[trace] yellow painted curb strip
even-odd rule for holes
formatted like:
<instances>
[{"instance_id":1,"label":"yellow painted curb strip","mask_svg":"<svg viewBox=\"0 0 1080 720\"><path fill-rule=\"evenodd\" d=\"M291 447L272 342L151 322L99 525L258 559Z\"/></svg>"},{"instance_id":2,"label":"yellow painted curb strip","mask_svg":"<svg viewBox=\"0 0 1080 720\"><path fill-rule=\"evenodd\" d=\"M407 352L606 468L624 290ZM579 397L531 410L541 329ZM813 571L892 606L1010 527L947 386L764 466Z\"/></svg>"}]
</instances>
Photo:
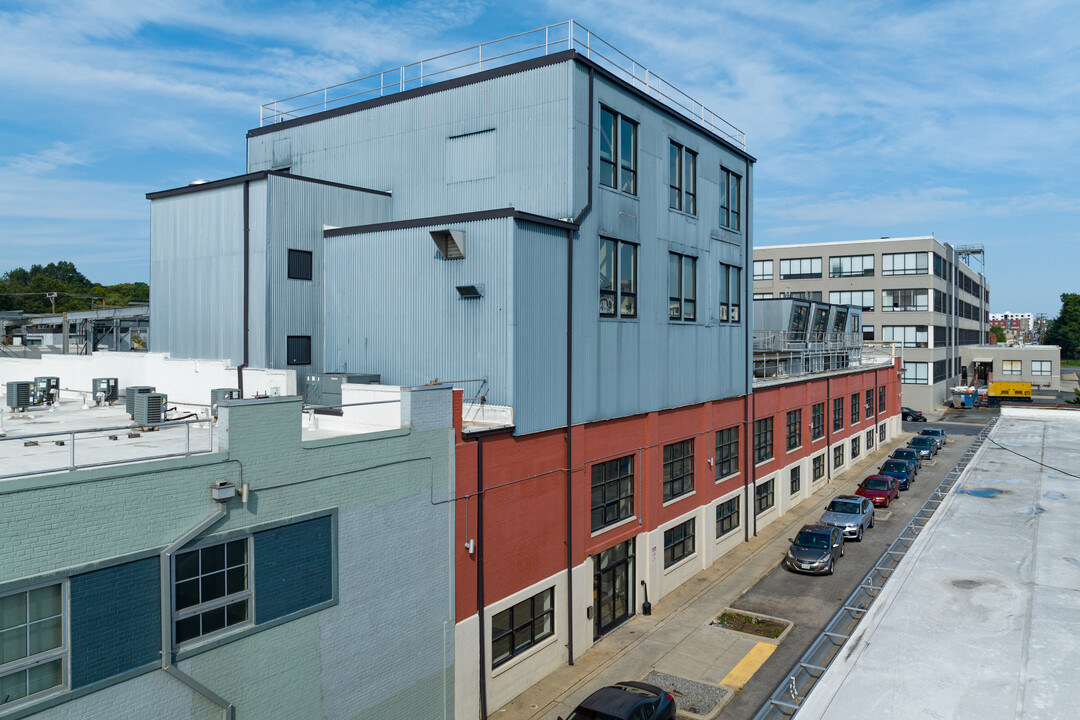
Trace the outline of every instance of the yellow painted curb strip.
<instances>
[{"instance_id":1,"label":"yellow painted curb strip","mask_svg":"<svg viewBox=\"0 0 1080 720\"><path fill-rule=\"evenodd\" d=\"M771 655L775 650L777 646L769 643L759 642L744 657L723 680L720 684L740 688L746 684Z\"/></svg>"}]
</instances>

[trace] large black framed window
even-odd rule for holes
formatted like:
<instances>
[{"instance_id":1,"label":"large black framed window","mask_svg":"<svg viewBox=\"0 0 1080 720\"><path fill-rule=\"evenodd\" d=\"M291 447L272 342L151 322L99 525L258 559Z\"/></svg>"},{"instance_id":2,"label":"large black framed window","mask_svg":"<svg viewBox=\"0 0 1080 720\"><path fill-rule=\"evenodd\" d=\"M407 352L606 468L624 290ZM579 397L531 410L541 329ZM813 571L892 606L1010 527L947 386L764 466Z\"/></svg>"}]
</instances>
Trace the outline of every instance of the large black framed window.
<instances>
[{"instance_id":1,"label":"large black framed window","mask_svg":"<svg viewBox=\"0 0 1080 720\"><path fill-rule=\"evenodd\" d=\"M715 432L716 448L714 463L716 481L739 472L738 462L739 456L739 428L737 426Z\"/></svg>"},{"instance_id":2,"label":"large black framed window","mask_svg":"<svg viewBox=\"0 0 1080 720\"><path fill-rule=\"evenodd\" d=\"M595 531L633 516L634 512L634 456L631 455L600 463L594 464L592 468L592 477L591 530Z\"/></svg>"},{"instance_id":3,"label":"large black framed window","mask_svg":"<svg viewBox=\"0 0 1080 720\"><path fill-rule=\"evenodd\" d=\"M813 480L817 481L823 478L826 472L825 461L825 454L819 454L813 458L812 462Z\"/></svg>"},{"instance_id":4,"label":"large black framed window","mask_svg":"<svg viewBox=\"0 0 1080 720\"><path fill-rule=\"evenodd\" d=\"M850 401L851 426L858 424L860 417L859 407L860 403L859 393L852 393Z\"/></svg>"},{"instance_id":5,"label":"large black framed window","mask_svg":"<svg viewBox=\"0 0 1080 720\"><path fill-rule=\"evenodd\" d=\"M637 165L636 161L637 145L637 124L606 107L601 107L600 118L600 184L620 190L629 194L636 195Z\"/></svg>"},{"instance_id":6,"label":"large black framed window","mask_svg":"<svg viewBox=\"0 0 1080 720\"><path fill-rule=\"evenodd\" d=\"M670 567L679 561L693 554L695 549L695 522L693 518L664 531L664 568Z\"/></svg>"},{"instance_id":7,"label":"large black framed window","mask_svg":"<svg viewBox=\"0 0 1080 720\"><path fill-rule=\"evenodd\" d=\"M790 469L790 494L793 495L797 494L800 490L801 484L801 467L798 464Z\"/></svg>"},{"instance_id":8,"label":"large black framed window","mask_svg":"<svg viewBox=\"0 0 1080 720\"><path fill-rule=\"evenodd\" d=\"M721 503L716 506L716 538L719 538L737 529L740 523L740 500L737 496L727 501Z\"/></svg>"},{"instance_id":9,"label":"large black framed window","mask_svg":"<svg viewBox=\"0 0 1080 720\"><path fill-rule=\"evenodd\" d=\"M844 462L844 449L842 444L836 446L833 452L834 456L833 460L833 464L834 470L842 466Z\"/></svg>"},{"instance_id":10,"label":"large black framed window","mask_svg":"<svg viewBox=\"0 0 1080 720\"><path fill-rule=\"evenodd\" d=\"M775 500L774 479L757 484L755 488L755 502L756 514L760 515L773 507Z\"/></svg>"},{"instance_id":11,"label":"large black framed window","mask_svg":"<svg viewBox=\"0 0 1080 720\"><path fill-rule=\"evenodd\" d=\"M877 408L878 414L884 413L886 409L885 386L878 387L878 401Z\"/></svg>"},{"instance_id":12,"label":"large black framed window","mask_svg":"<svg viewBox=\"0 0 1080 720\"><path fill-rule=\"evenodd\" d=\"M669 207L673 209L683 211L696 216L696 164L697 154L674 141L670 141L669 150Z\"/></svg>"},{"instance_id":13,"label":"large black framed window","mask_svg":"<svg viewBox=\"0 0 1080 720\"><path fill-rule=\"evenodd\" d=\"M843 398L837 398L833 400L833 431L840 431L843 427Z\"/></svg>"},{"instance_id":14,"label":"large black framed window","mask_svg":"<svg viewBox=\"0 0 1080 720\"><path fill-rule=\"evenodd\" d=\"M874 395L872 389L865 390L865 417L868 419L873 417L874 413Z\"/></svg>"},{"instance_id":15,"label":"large black framed window","mask_svg":"<svg viewBox=\"0 0 1080 720\"><path fill-rule=\"evenodd\" d=\"M676 253L669 252L669 320L694 321L696 317L696 268L697 258Z\"/></svg>"},{"instance_id":16,"label":"large black framed window","mask_svg":"<svg viewBox=\"0 0 1080 720\"><path fill-rule=\"evenodd\" d=\"M821 439L824 435L824 427L825 403L819 403L812 406L811 433L812 440Z\"/></svg>"},{"instance_id":17,"label":"large black framed window","mask_svg":"<svg viewBox=\"0 0 1080 720\"><path fill-rule=\"evenodd\" d=\"M664 502L692 491L694 476L694 443L693 438L663 446L663 498Z\"/></svg>"},{"instance_id":18,"label":"large black framed window","mask_svg":"<svg viewBox=\"0 0 1080 720\"><path fill-rule=\"evenodd\" d=\"M223 631L227 628L251 622L252 591L250 577L251 536L176 554L174 561L173 609L174 629L174 641L177 645Z\"/></svg>"},{"instance_id":19,"label":"large black framed window","mask_svg":"<svg viewBox=\"0 0 1080 720\"><path fill-rule=\"evenodd\" d=\"M554 588L551 587L532 597L526 599L492 616L491 643L492 667L496 667L548 637L554 635Z\"/></svg>"},{"instance_id":20,"label":"large black framed window","mask_svg":"<svg viewBox=\"0 0 1080 720\"><path fill-rule=\"evenodd\" d=\"M720 226L736 231L741 230L741 176L721 166L720 171L720 186L719 190L720 204Z\"/></svg>"},{"instance_id":21,"label":"large black framed window","mask_svg":"<svg viewBox=\"0 0 1080 720\"><path fill-rule=\"evenodd\" d=\"M755 464L770 460L773 456L773 417L768 417L754 422L754 456Z\"/></svg>"},{"instance_id":22,"label":"large black framed window","mask_svg":"<svg viewBox=\"0 0 1080 720\"><path fill-rule=\"evenodd\" d=\"M637 318L637 261L638 245L613 239L601 237L600 241L599 260L599 279L600 285L599 312L601 317Z\"/></svg>"}]
</instances>

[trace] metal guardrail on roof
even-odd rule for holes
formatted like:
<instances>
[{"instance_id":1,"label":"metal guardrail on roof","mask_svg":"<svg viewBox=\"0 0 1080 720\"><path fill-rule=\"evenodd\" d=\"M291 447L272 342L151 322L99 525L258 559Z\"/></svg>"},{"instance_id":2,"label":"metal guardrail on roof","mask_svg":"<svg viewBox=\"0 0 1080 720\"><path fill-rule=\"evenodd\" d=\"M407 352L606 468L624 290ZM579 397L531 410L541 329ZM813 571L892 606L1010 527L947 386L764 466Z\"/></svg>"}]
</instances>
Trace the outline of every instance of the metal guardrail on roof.
<instances>
[{"instance_id":1,"label":"metal guardrail on roof","mask_svg":"<svg viewBox=\"0 0 1080 720\"><path fill-rule=\"evenodd\" d=\"M944 501L996 423L998 417L992 417L897 538L889 547L855 590L757 713L752 720L785 720L795 716L807 697L849 640L879 594L938 508Z\"/></svg>"},{"instance_id":2,"label":"metal guardrail on roof","mask_svg":"<svg viewBox=\"0 0 1080 720\"><path fill-rule=\"evenodd\" d=\"M729 140L740 148L746 148L745 133L577 22L570 20L473 46L334 85L260 105L260 127L308 115L325 110L392 94L533 58L540 57L564 50L575 50L647 95L656 99L677 112Z\"/></svg>"}]
</instances>

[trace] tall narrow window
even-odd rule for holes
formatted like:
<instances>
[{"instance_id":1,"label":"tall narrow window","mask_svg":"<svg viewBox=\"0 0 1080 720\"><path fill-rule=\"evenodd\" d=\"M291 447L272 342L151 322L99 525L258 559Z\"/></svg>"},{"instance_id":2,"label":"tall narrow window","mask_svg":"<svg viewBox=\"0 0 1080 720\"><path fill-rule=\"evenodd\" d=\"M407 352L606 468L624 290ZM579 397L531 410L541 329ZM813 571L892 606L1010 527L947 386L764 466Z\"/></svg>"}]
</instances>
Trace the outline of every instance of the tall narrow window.
<instances>
[{"instance_id":1,"label":"tall narrow window","mask_svg":"<svg viewBox=\"0 0 1080 720\"><path fill-rule=\"evenodd\" d=\"M824 435L824 428L825 406L824 402L812 405L811 434L812 440L821 439Z\"/></svg>"},{"instance_id":2,"label":"tall narrow window","mask_svg":"<svg viewBox=\"0 0 1080 720\"><path fill-rule=\"evenodd\" d=\"M720 226L737 231L741 228L740 222L741 200L741 176L721 166L720 171Z\"/></svg>"},{"instance_id":3,"label":"tall narrow window","mask_svg":"<svg viewBox=\"0 0 1080 720\"><path fill-rule=\"evenodd\" d=\"M760 463L768 460L773 457L773 417L768 417L754 422L754 459L755 463Z\"/></svg>"},{"instance_id":4,"label":"tall narrow window","mask_svg":"<svg viewBox=\"0 0 1080 720\"><path fill-rule=\"evenodd\" d=\"M787 412L787 449L789 452L800 447L802 443L801 414L801 409Z\"/></svg>"},{"instance_id":5,"label":"tall narrow window","mask_svg":"<svg viewBox=\"0 0 1080 720\"><path fill-rule=\"evenodd\" d=\"M669 208L685 211L690 214L696 214L696 153L687 149L678 143L671 141L669 145Z\"/></svg>"},{"instance_id":6,"label":"tall narrow window","mask_svg":"<svg viewBox=\"0 0 1080 720\"><path fill-rule=\"evenodd\" d=\"M740 322L741 292L741 268L734 266L720 263L718 276L719 294L719 322Z\"/></svg>"},{"instance_id":7,"label":"tall narrow window","mask_svg":"<svg viewBox=\"0 0 1080 720\"><path fill-rule=\"evenodd\" d=\"M865 418L871 418L874 414L874 392L871 388L865 391Z\"/></svg>"},{"instance_id":8,"label":"tall narrow window","mask_svg":"<svg viewBox=\"0 0 1080 720\"><path fill-rule=\"evenodd\" d=\"M716 442L716 449L714 461L716 480L738 473L739 437L739 430L737 426L716 432L715 436Z\"/></svg>"},{"instance_id":9,"label":"tall narrow window","mask_svg":"<svg viewBox=\"0 0 1080 720\"><path fill-rule=\"evenodd\" d=\"M636 194L637 165L636 161L637 139L637 125L614 111L602 107L600 115L600 184L619 189L630 194Z\"/></svg>"},{"instance_id":10,"label":"tall narrow window","mask_svg":"<svg viewBox=\"0 0 1080 720\"><path fill-rule=\"evenodd\" d=\"M833 400L833 431L840 431L843 427L843 398L837 398Z\"/></svg>"},{"instance_id":11,"label":"tall narrow window","mask_svg":"<svg viewBox=\"0 0 1080 720\"><path fill-rule=\"evenodd\" d=\"M694 321L696 316L696 258L675 253L669 253L669 320Z\"/></svg>"},{"instance_id":12,"label":"tall narrow window","mask_svg":"<svg viewBox=\"0 0 1080 720\"><path fill-rule=\"evenodd\" d=\"M693 485L694 444L692 439L663 446L663 498L664 502L692 491Z\"/></svg>"},{"instance_id":13,"label":"tall narrow window","mask_svg":"<svg viewBox=\"0 0 1080 720\"><path fill-rule=\"evenodd\" d=\"M600 317L608 317L636 318L636 290L637 246L633 244L601 237L600 245L599 268L600 294L599 302Z\"/></svg>"},{"instance_id":14,"label":"tall narrow window","mask_svg":"<svg viewBox=\"0 0 1080 720\"><path fill-rule=\"evenodd\" d=\"M851 425L853 426L859 422L860 415L859 408L860 402L859 393L852 393L850 401L850 405Z\"/></svg>"}]
</instances>

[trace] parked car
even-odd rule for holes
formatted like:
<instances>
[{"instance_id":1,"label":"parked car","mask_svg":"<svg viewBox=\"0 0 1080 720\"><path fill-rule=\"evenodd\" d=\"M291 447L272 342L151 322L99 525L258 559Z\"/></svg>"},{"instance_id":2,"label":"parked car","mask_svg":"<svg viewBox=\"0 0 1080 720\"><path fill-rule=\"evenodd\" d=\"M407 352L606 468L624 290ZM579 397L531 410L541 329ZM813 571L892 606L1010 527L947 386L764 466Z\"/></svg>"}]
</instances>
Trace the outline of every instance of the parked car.
<instances>
[{"instance_id":1,"label":"parked car","mask_svg":"<svg viewBox=\"0 0 1080 720\"><path fill-rule=\"evenodd\" d=\"M890 459L911 460L916 463L916 467L915 474L918 475L918 470L922 465L922 459L917 451L909 448L897 448L891 454Z\"/></svg>"},{"instance_id":2,"label":"parked car","mask_svg":"<svg viewBox=\"0 0 1080 720\"><path fill-rule=\"evenodd\" d=\"M572 711L566 720L637 720L647 718L651 720L676 720L676 705L673 696L657 686L637 681L624 681L595 691Z\"/></svg>"},{"instance_id":3,"label":"parked car","mask_svg":"<svg viewBox=\"0 0 1080 720\"><path fill-rule=\"evenodd\" d=\"M930 436L916 435L909 441L908 446L911 449L917 450L923 458L930 458L938 453L938 446L936 440Z\"/></svg>"},{"instance_id":4,"label":"parked car","mask_svg":"<svg viewBox=\"0 0 1080 720\"><path fill-rule=\"evenodd\" d=\"M920 411L907 407L901 407L902 420L907 421L911 421L926 422L926 418Z\"/></svg>"},{"instance_id":5,"label":"parked car","mask_svg":"<svg viewBox=\"0 0 1080 720\"><path fill-rule=\"evenodd\" d=\"M938 445L939 449L943 447L947 439L947 434L945 430L935 427L928 427L921 430L920 435L932 437L935 439Z\"/></svg>"},{"instance_id":6,"label":"parked car","mask_svg":"<svg viewBox=\"0 0 1080 720\"><path fill-rule=\"evenodd\" d=\"M829 525L839 528L842 532L845 538L852 538L861 542L865 529L874 527L875 522L873 504L868 498L851 495L838 495L825 508L825 512L818 522L823 525Z\"/></svg>"},{"instance_id":7,"label":"parked car","mask_svg":"<svg viewBox=\"0 0 1080 720\"><path fill-rule=\"evenodd\" d=\"M896 478L899 483L898 489L902 491L908 490L910 485L914 482L914 463L909 460L889 459L879 469L879 474Z\"/></svg>"},{"instance_id":8,"label":"parked car","mask_svg":"<svg viewBox=\"0 0 1080 720\"><path fill-rule=\"evenodd\" d=\"M813 574L833 574L836 557L844 556L844 536L840 529L831 525L817 524L810 524L803 526L793 539L789 538L790 546L784 558L784 565L791 571Z\"/></svg>"},{"instance_id":9,"label":"parked car","mask_svg":"<svg viewBox=\"0 0 1080 720\"><path fill-rule=\"evenodd\" d=\"M867 476L859 485L855 495L870 499L874 505L888 508L892 499L899 499L899 483L896 478L882 475Z\"/></svg>"}]
</instances>

